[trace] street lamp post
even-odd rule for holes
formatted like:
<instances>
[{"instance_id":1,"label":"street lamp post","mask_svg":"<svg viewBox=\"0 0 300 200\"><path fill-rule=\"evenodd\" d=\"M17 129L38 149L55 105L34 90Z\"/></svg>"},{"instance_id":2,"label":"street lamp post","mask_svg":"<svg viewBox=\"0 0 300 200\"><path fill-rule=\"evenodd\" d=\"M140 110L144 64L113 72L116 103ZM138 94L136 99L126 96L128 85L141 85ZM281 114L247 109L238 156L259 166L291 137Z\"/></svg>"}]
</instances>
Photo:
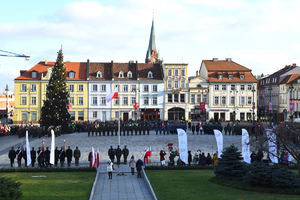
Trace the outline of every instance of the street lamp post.
<instances>
[{"instance_id":1,"label":"street lamp post","mask_svg":"<svg viewBox=\"0 0 300 200\"><path fill-rule=\"evenodd\" d=\"M291 103L293 99L293 92L292 92L294 88L292 84L289 88L290 90L290 99L289 97L290 103ZM293 110L290 109L290 113L291 113L290 117L293 122L293 112L292 114Z\"/></svg>"},{"instance_id":2,"label":"street lamp post","mask_svg":"<svg viewBox=\"0 0 300 200\"><path fill-rule=\"evenodd\" d=\"M255 99L254 101L255 97L255 93L256 89L255 91L255 85L252 86L253 98L253 104L252 102L253 106L252 105L253 113L252 118L253 122L253 127L255 124Z\"/></svg>"},{"instance_id":3,"label":"street lamp post","mask_svg":"<svg viewBox=\"0 0 300 200\"><path fill-rule=\"evenodd\" d=\"M6 124L8 124L8 94L9 88L8 90L8 85L6 85L6 90L5 88L6 94Z\"/></svg>"},{"instance_id":4,"label":"street lamp post","mask_svg":"<svg viewBox=\"0 0 300 200\"><path fill-rule=\"evenodd\" d=\"M270 84L269 90L268 88L270 95L269 93L270 97L269 107L270 108L270 103L272 106L271 95L272 88ZM271 125L272 124L271 115L272 117L271 113L272 109L270 109L269 108L269 113L270 117L269 116L270 120L269 118L270 124Z\"/></svg>"}]
</instances>

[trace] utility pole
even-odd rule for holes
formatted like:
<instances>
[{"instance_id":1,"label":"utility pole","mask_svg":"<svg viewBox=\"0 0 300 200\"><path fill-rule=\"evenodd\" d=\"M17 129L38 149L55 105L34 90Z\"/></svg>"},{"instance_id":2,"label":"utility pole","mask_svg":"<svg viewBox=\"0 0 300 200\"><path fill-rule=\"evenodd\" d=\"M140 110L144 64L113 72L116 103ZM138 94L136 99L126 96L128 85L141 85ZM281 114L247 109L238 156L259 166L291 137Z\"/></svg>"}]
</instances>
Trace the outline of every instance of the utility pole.
<instances>
[{"instance_id":1,"label":"utility pole","mask_svg":"<svg viewBox=\"0 0 300 200\"><path fill-rule=\"evenodd\" d=\"M256 103L255 98L255 93L256 89L255 91L255 85L252 86L253 98L253 99L252 103L253 101L252 105L253 104L252 108L253 112L252 118L253 122L253 126L255 126L255 101Z\"/></svg>"}]
</instances>

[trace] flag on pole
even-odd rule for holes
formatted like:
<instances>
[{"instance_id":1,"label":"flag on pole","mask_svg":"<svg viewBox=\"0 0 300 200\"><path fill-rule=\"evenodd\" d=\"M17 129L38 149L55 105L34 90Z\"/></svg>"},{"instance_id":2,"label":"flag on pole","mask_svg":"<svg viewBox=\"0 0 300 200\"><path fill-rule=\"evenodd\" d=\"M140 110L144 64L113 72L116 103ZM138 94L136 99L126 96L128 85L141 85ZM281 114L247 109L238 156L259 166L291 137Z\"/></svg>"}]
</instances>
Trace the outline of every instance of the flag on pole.
<instances>
[{"instance_id":1,"label":"flag on pole","mask_svg":"<svg viewBox=\"0 0 300 200\"><path fill-rule=\"evenodd\" d=\"M30 147L29 143L28 134L28 129L26 132L26 146L27 152L26 150L27 160L27 165L28 167L31 163Z\"/></svg>"},{"instance_id":2,"label":"flag on pole","mask_svg":"<svg viewBox=\"0 0 300 200\"><path fill-rule=\"evenodd\" d=\"M92 146L91 160L91 167L95 167L95 156L94 149Z\"/></svg>"},{"instance_id":3,"label":"flag on pole","mask_svg":"<svg viewBox=\"0 0 300 200\"><path fill-rule=\"evenodd\" d=\"M203 130L203 127L200 121L199 123L199 130Z\"/></svg>"},{"instance_id":4,"label":"flag on pole","mask_svg":"<svg viewBox=\"0 0 300 200\"><path fill-rule=\"evenodd\" d=\"M42 152L44 152L45 151L44 140L43 138L42 143Z\"/></svg>"},{"instance_id":5,"label":"flag on pole","mask_svg":"<svg viewBox=\"0 0 300 200\"><path fill-rule=\"evenodd\" d=\"M242 131L242 155L245 162L249 164L251 163L250 160L250 148L249 139L249 135L247 130L243 128Z\"/></svg>"},{"instance_id":6,"label":"flag on pole","mask_svg":"<svg viewBox=\"0 0 300 200\"><path fill-rule=\"evenodd\" d=\"M221 157L223 150L223 136L221 132L219 130L215 129L214 130L213 129L216 140L218 149L218 158L222 158Z\"/></svg>"},{"instance_id":7,"label":"flag on pole","mask_svg":"<svg viewBox=\"0 0 300 200\"><path fill-rule=\"evenodd\" d=\"M99 147L97 150L97 170L99 167L99 158L100 160L99 151Z\"/></svg>"},{"instance_id":8,"label":"flag on pole","mask_svg":"<svg viewBox=\"0 0 300 200\"><path fill-rule=\"evenodd\" d=\"M50 161L50 163L54 165L55 163L55 135L53 129L51 129L52 140L51 145Z\"/></svg>"},{"instance_id":9,"label":"flag on pole","mask_svg":"<svg viewBox=\"0 0 300 200\"><path fill-rule=\"evenodd\" d=\"M150 157L152 153L151 149L151 146L147 147L146 146L144 154L141 159L144 160L144 166L145 164L148 165L149 163L149 155Z\"/></svg>"},{"instance_id":10,"label":"flag on pole","mask_svg":"<svg viewBox=\"0 0 300 200\"><path fill-rule=\"evenodd\" d=\"M64 151L66 151L66 143L64 139Z\"/></svg>"},{"instance_id":11,"label":"flag on pole","mask_svg":"<svg viewBox=\"0 0 300 200\"><path fill-rule=\"evenodd\" d=\"M187 136L186 132L182 129L177 129L178 136L179 150L180 151L179 154L180 158L184 163L188 164L188 151ZM176 150L177 152L177 147Z\"/></svg>"},{"instance_id":12,"label":"flag on pole","mask_svg":"<svg viewBox=\"0 0 300 200\"><path fill-rule=\"evenodd\" d=\"M108 104L112 99L114 99L118 98L118 87L116 87L114 91L106 96L106 100Z\"/></svg>"}]
</instances>

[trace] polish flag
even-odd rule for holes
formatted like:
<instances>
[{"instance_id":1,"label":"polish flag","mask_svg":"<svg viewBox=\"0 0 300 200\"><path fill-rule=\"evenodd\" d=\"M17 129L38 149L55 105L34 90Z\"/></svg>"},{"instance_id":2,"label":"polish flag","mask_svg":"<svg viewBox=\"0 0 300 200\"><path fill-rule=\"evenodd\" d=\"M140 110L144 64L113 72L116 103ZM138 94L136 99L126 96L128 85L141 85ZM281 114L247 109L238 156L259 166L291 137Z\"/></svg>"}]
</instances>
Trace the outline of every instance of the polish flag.
<instances>
[{"instance_id":1,"label":"polish flag","mask_svg":"<svg viewBox=\"0 0 300 200\"><path fill-rule=\"evenodd\" d=\"M106 100L108 104L112 99L114 99L118 98L118 87L116 87L114 91L106 96Z\"/></svg>"},{"instance_id":2,"label":"polish flag","mask_svg":"<svg viewBox=\"0 0 300 200\"><path fill-rule=\"evenodd\" d=\"M99 166L99 158L100 160L99 151L99 147L97 150L97 170Z\"/></svg>"},{"instance_id":3,"label":"polish flag","mask_svg":"<svg viewBox=\"0 0 300 200\"><path fill-rule=\"evenodd\" d=\"M91 157L92 155L91 162L91 167L95 167L95 156L94 149L92 146L92 150Z\"/></svg>"},{"instance_id":4,"label":"polish flag","mask_svg":"<svg viewBox=\"0 0 300 200\"><path fill-rule=\"evenodd\" d=\"M203 130L203 127L200 121L199 124L199 129L202 130Z\"/></svg>"},{"instance_id":5,"label":"polish flag","mask_svg":"<svg viewBox=\"0 0 300 200\"><path fill-rule=\"evenodd\" d=\"M151 146L150 146L146 148L145 151L144 156L143 154L142 159L144 159L144 164L148 165L149 161L149 157L150 157L152 153L151 148Z\"/></svg>"}]
</instances>

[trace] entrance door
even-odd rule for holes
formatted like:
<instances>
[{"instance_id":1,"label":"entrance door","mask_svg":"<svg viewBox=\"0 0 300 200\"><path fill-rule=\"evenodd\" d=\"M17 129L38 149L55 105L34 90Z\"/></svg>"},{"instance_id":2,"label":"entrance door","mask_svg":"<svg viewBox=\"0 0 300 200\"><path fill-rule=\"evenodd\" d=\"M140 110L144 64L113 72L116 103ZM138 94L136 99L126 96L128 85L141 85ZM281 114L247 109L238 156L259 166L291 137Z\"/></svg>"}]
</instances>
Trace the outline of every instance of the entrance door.
<instances>
[{"instance_id":1,"label":"entrance door","mask_svg":"<svg viewBox=\"0 0 300 200\"><path fill-rule=\"evenodd\" d=\"M230 121L233 121L233 113L230 113Z\"/></svg>"},{"instance_id":2,"label":"entrance door","mask_svg":"<svg viewBox=\"0 0 300 200\"><path fill-rule=\"evenodd\" d=\"M214 113L214 120L216 123L219 119L219 113Z\"/></svg>"},{"instance_id":3,"label":"entrance door","mask_svg":"<svg viewBox=\"0 0 300 200\"><path fill-rule=\"evenodd\" d=\"M123 121L128 121L128 113L123 113Z\"/></svg>"}]
</instances>

